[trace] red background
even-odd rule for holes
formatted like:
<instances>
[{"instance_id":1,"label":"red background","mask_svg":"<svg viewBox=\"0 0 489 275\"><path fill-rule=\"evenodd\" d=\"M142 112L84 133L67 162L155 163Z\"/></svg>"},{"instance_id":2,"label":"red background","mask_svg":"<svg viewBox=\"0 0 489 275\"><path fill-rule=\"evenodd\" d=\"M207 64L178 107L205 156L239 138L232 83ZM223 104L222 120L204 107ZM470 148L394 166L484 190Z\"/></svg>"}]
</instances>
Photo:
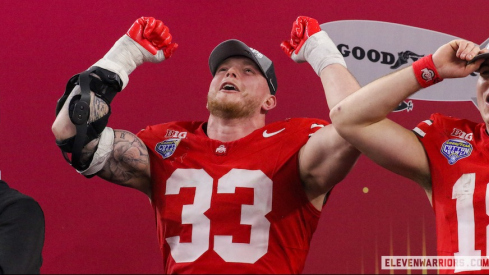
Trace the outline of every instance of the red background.
<instances>
[{"instance_id":1,"label":"red background","mask_svg":"<svg viewBox=\"0 0 489 275\"><path fill-rule=\"evenodd\" d=\"M209 53L222 40L236 38L261 51L274 61L278 82L278 107L268 115L268 122L290 117L316 117L328 119L328 111L320 81L308 64L296 64L280 51L279 43L288 37L292 23L298 15L307 15L315 18L321 23L338 20L359 19L392 22L429 29L479 42L487 39L489 22L487 1L380 1L304 1L277 0L261 1L93 1L49 1L3 0L0 12L1 65L0 70L0 166L2 178L14 188L35 198L43 208L46 218L46 235L42 273L162 273L162 262L157 243L153 213L147 198L141 193L109 183L97 178L86 179L78 174L63 160L50 129L55 116L56 101L62 95L67 80L74 74L86 69L105 54L112 45L139 16L152 16L162 20L169 26L175 42L180 45L172 58L161 64L145 64L131 75L128 87L114 100L109 126L136 132L147 125L174 120L202 120L209 116L205 107L206 95L211 78L207 63ZM305 268L304 273L389 273L380 269L380 256L409 255L436 254L434 215L423 191L417 185L373 164L369 159L361 157L358 164L346 179L336 187L322 215ZM448 103L415 101L414 111L392 114L391 118L410 128L436 111L480 121L480 115L471 103ZM370 188L368 194L362 191L364 187Z\"/></svg>"}]
</instances>

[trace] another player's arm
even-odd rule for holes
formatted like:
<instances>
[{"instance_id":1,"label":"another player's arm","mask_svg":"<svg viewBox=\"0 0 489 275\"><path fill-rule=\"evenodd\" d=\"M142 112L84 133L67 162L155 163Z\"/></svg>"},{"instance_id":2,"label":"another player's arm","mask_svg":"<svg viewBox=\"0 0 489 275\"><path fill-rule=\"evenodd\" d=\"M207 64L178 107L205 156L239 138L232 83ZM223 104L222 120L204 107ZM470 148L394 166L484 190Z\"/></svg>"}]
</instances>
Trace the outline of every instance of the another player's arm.
<instances>
[{"instance_id":1,"label":"another player's arm","mask_svg":"<svg viewBox=\"0 0 489 275\"><path fill-rule=\"evenodd\" d=\"M321 79L329 108L334 106L343 99L360 88L359 84L347 69L343 57L329 37L326 32L322 31L316 19L300 16L293 24L290 40L284 41L281 45L284 52L296 62L308 62ZM305 185L306 193L311 201L319 210L322 206L326 193L346 176L357 160L360 152L338 134L332 124L317 131L301 149L299 162L301 177Z\"/></svg>"},{"instance_id":2,"label":"another player's arm","mask_svg":"<svg viewBox=\"0 0 489 275\"><path fill-rule=\"evenodd\" d=\"M364 154L378 164L393 172L415 181L428 191L430 191L431 179L428 160L423 147L413 132L386 118L388 114L397 107L400 102L421 88L417 82L411 67L393 73L366 86L356 93L347 98L332 109L330 116L335 126L341 135L355 146ZM359 100L366 100L359 104ZM354 102L358 103L354 108Z\"/></svg>"},{"instance_id":3,"label":"another player's arm","mask_svg":"<svg viewBox=\"0 0 489 275\"><path fill-rule=\"evenodd\" d=\"M427 192L430 197L431 190L431 178L428 160L423 147L413 132L386 118L389 113L397 107L400 102L421 89L421 85L417 81L412 65L379 79L365 86L335 106L331 111L330 116L335 127L342 136L375 162L393 172L415 181L421 185ZM433 56L434 64L441 78L463 77L474 71L480 65L480 61L468 66L466 61L471 59L480 50L477 46L467 41L457 40L440 47Z\"/></svg>"}]
</instances>

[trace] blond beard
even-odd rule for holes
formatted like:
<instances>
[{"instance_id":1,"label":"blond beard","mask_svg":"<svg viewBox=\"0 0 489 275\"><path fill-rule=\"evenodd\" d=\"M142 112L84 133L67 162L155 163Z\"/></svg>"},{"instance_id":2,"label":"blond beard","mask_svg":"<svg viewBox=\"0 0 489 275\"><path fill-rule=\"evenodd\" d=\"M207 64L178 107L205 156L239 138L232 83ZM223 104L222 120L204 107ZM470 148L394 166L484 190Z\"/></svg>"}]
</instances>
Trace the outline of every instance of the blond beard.
<instances>
[{"instance_id":1,"label":"blond beard","mask_svg":"<svg viewBox=\"0 0 489 275\"><path fill-rule=\"evenodd\" d=\"M212 99L208 96L207 106L210 113L215 116L226 119L233 119L249 117L260 105L256 102L246 100L242 102L234 103L224 102L216 99Z\"/></svg>"}]
</instances>

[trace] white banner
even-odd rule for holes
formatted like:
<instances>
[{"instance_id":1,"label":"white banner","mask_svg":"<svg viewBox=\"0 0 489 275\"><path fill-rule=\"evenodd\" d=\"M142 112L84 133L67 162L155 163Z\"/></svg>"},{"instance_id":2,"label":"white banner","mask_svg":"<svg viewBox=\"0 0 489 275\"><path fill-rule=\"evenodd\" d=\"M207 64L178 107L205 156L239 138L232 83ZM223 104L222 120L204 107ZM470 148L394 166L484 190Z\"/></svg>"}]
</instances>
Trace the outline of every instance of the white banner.
<instances>
[{"instance_id":1,"label":"white banner","mask_svg":"<svg viewBox=\"0 0 489 275\"><path fill-rule=\"evenodd\" d=\"M442 45L458 37L430 30L398 24L384 22L363 20L347 20L345 21L336 21L322 24L321 28L327 32L345 58L348 68L356 78L362 86L378 78L408 65L422 57L433 53ZM437 101L475 101L476 95L475 90L478 75L474 74L464 78L447 79L442 82L422 90L409 97L413 99Z\"/></svg>"}]
</instances>

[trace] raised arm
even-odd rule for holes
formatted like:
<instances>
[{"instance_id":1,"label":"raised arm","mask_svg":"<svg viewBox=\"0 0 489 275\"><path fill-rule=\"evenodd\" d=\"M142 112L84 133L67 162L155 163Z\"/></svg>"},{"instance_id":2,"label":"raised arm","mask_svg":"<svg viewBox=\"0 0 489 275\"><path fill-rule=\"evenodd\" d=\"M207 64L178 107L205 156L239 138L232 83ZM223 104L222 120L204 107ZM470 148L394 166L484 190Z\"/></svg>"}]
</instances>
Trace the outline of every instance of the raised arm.
<instances>
[{"instance_id":1,"label":"raised arm","mask_svg":"<svg viewBox=\"0 0 489 275\"><path fill-rule=\"evenodd\" d=\"M331 108L347 96L360 88L359 84L347 69L343 57L325 31L321 30L317 20L300 15L293 24L290 40L282 42L281 46L285 53L296 62L308 62L321 79L329 108ZM355 163L359 155L358 151L340 136L332 125L328 125L315 133L304 146L301 150L299 161L301 176L304 183L306 192L313 204L318 208L322 206L325 195L331 188L345 177Z\"/></svg>"},{"instance_id":2,"label":"raised arm","mask_svg":"<svg viewBox=\"0 0 489 275\"><path fill-rule=\"evenodd\" d=\"M137 136L129 132L121 130L113 130L106 126L110 115L110 103L117 93L123 90L128 82L130 73L145 62L157 63L169 58L177 47L177 44L170 42L172 38L167 27L160 21L150 17L142 17L135 21L127 33L118 40L105 56L86 71L70 79L65 93L58 103L57 110L57 116L52 126L56 141L68 161L82 174L88 177L97 175L111 182L136 189L150 195L150 169L147 148ZM67 154L71 152L71 160Z\"/></svg>"},{"instance_id":3,"label":"raised arm","mask_svg":"<svg viewBox=\"0 0 489 275\"><path fill-rule=\"evenodd\" d=\"M331 111L330 116L339 133L368 157L380 165L394 172L417 182L429 192L431 191L431 178L427 157L421 144L413 132L386 118L388 114L396 108L399 103L422 88L440 81L444 78L464 77L476 70L482 61L467 66L467 61L473 58L479 51L479 46L464 40L455 40L442 46L431 56L425 57L413 65L400 70L376 80L362 88L335 106ZM398 152L402 147L402 153Z\"/></svg>"}]
</instances>

